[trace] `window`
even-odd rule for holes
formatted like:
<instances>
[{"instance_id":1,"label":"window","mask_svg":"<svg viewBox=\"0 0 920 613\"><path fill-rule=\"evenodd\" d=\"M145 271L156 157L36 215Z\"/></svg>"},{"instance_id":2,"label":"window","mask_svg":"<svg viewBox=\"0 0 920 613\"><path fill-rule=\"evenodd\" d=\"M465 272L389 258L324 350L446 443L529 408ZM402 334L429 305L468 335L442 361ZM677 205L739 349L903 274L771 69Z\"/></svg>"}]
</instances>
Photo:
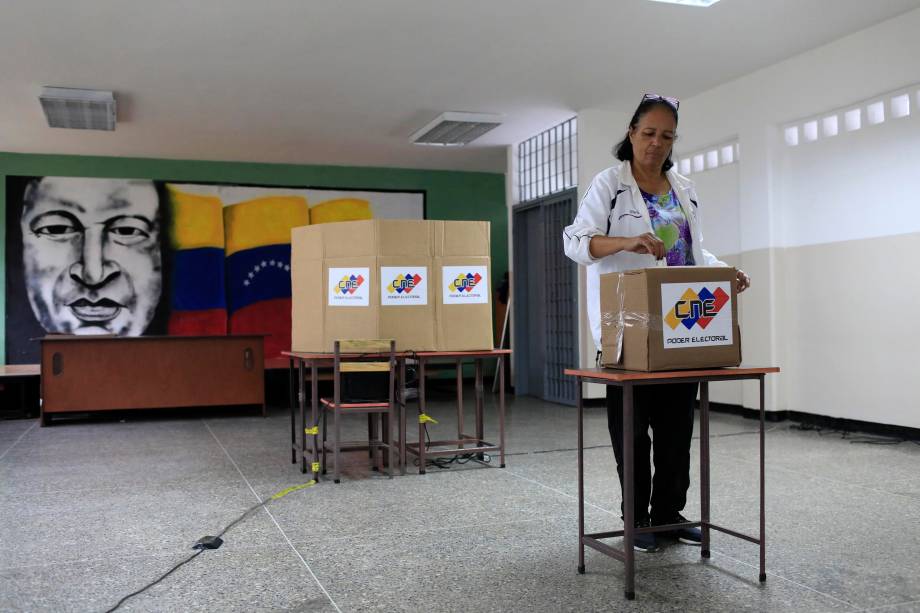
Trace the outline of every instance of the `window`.
<instances>
[{"instance_id":1,"label":"window","mask_svg":"<svg viewBox=\"0 0 920 613\"><path fill-rule=\"evenodd\" d=\"M821 138L827 138L839 135L841 131L852 132L862 129L866 125L878 125L885 122L887 118L905 118L911 115L912 94L916 92L916 103L920 108L920 91L916 90L918 86L914 85L904 89L882 94L857 105L828 112L821 116L798 121L794 124L787 124L782 129L785 143L789 146L796 146L803 142L813 142Z\"/></svg>"},{"instance_id":2,"label":"window","mask_svg":"<svg viewBox=\"0 0 920 613\"><path fill-rule=\"evenodd\" d=\"M701 153L693 156L693 172L700 172L704 170L704 155Z\"/></svg>"},{"instance_id":3,"label":"window","mask_svg":"<svg viewBox=\"0 0 920 613\"><path fill-rule=\"evenodd\" d=\"M813 121L806 122L803 126L803 134L805 141L809 142L813 142L817 140L818 136L818 128L817 121L813 120Z\"/></svg>"},{"instance_id":4,"label":"window","mask_svg":"<svg viewBox=\"0 0 920 613\"><path fill-rule=\"evenodd\" d=\"M877 101L867 106L867 117L870 125L876 125L885 121L885 110L883 101Z\"/></svg>"},{"instance_id":5,"label":"window","mask_svg":"<svg viewBox=\"0 0 920 613\"><path fill-rule=\"evenodd\" d=\"M861 129L861 109L858 108L850 110L845 113L845 123L847 131L853 131Z\"/></svg>"},{"instance_id":6,"label":"window","mask_svg":"<svg viewBox=\"0 0 920 613\"><path fill-rule=\"evenodd\" d=\"M711 150L706 153L706 169L712 169L718 167L719 163L719 159L718 150Z\"/></svg>"},{"instance_id":7,"label":"window","mask_svg":"<svg viewBox=\"0 0 920 613\"><path fill-rule=\"evenodd\" d=\"M891 99L891 116L894 118L902 118L910 115L910 97L907 93L896 96Z\"/></svg>"},{"instance_id":8,"label":"window","mask_svg":"<svg viewBox=\"0 0 920 613\"><path fill-rule=\"evenodd\" d=\"M550 194L564 191L577 185L577 119L573 117L523 142L518 145L518 175L519 199L523 202L537 199Z\"/></svg>"},{"instance_id":9,"label":"window","mask_svg":"<svg viewBox=\"0 0 920 613\"><path fill-rule=\"evenodd\" d=\"M702 172L738 162L739 158L739 142L734 141L692 152L680 154L674 153L675 168L680 174L687 175L694 173Z\"/></svg>"}]
</instances>

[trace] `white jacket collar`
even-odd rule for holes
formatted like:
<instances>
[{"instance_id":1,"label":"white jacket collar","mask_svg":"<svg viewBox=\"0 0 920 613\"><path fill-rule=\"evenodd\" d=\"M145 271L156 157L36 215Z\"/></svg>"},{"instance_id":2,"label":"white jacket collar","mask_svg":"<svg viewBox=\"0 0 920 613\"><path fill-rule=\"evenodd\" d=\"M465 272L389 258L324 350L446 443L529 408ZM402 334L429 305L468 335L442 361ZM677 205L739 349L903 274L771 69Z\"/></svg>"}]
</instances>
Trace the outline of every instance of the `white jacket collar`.
<instances>
[{"instance_id":1,"label":"white jacket collar","mask_svg":"<svg viewBox=\"0 0 920 613\"><path fill-rule=\"evenodd\" d=\"M666 176L673 187L685 190L690 189L694 187L694 182L688 178L676 172L676 165L666 172ZM621 162L617 170L618 178L619 182L623 185L639 188L636 182L631 169L631 162L627 160Z\"/></svg>"}]
</instances>

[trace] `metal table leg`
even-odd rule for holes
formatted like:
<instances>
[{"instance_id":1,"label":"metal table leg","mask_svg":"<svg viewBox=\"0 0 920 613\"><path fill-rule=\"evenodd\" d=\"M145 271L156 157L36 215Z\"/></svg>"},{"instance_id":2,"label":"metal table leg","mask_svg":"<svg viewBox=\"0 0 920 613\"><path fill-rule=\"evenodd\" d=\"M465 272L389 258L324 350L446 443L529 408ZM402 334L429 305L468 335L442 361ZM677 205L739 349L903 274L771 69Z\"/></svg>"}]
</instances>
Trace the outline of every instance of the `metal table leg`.
<instances>
[{"instance_id":1,"label":"metal table leg","mask_svg":"<svg viewBox=\"0 0 920 613\"><path fill-rule=\"evenodd\" d=\"M584 556L585 552L584 537L584 476L583 445L583 405L582 380L580 376L577 379L577 450L578 506L578 528L579 532L578 555L578 564L577 571L580 575L585 573L585 565Z\"/></svg>"},{"instance_id":2,"label":"metal table leg","mask_svg":"<svg viewBox=\"0 0 920 613\"><path fill-rule=\"evenodd\" d=\"M311 428L315 428L318 424L319 397L318 390L318 369L316 361L311 361ZM312 453L311 468L314 480L319 480L319 472L313 469L318 461L318 433L312 436Z\"/></svg>"},{"instance_id":3,"label":"metal table leg","mask_svg":"<svg viewBox=\"0 0 920 613\"><path fill-rule=\"evenodd\" d=\"M296 436L295 413L294 366L294 361L292 357L289 361L289 402L290 420L291 442L291 451L292 463L296 463Z\"/></svg>"},{"instance_id":4,"label":"metal table leg","mask_svg":"<svg viewBox=\"0 0 920 613\"><path fill-rule=\"evenodd\" d=\"M710 513L710 467L709 446L710 440L709 425L709 405L708 382L703 380L700 384L700 461L701 519L701 531L702 535L701 550L701 557L710 558L710 529L709 524L711 520Z\"/></svg>"},{"instance_id":5,"label":"metal table leg","mask_svg":"<svg viewBox=\"0 0 920 613\"><path fill-rule=\"evenodd\" d=\"M299 391L298 397L298 401L300 413L300 431L299 436L300 444L301 474L306 473L306 462L305 458L306 444L305 419L305 403L306 399L305 384L305 372L303 360L299 360L298 365L299 383L298 387Z\"/></svg>"},{"instance_id":6,"label":"metal table leg","mask_svg":"<svg viewBox=\"0 0 920 613\"><path fill-rule=\"evenodd\" d=\"M418 394L419 414L425 412L425 358L419 357L419 390ZM418 455L419 465L419 474L425 474L425 445L426 443L424 431L424 425L418 420L418 445L419 451Z\"/></svg>"},{"instance_id":7,"label":"metal table leg","mask_svg":"<svg viewBox=\"0 0 920 613\"><path fill-rule=\"evenodd\" d=\"M462 359L456 359L457 408L457 429L458 435L457 437L460 441L457 446L458 449L463 449L464 445L462 441L464 426L463 388L463 368Z\"/></svg>"},{"instance_id":8,"label":"metal table leg","mask_svg":"<svg viewBox=\"0 0 920 613\"><path fill-rule=\"evenodd\" d=\"M406 441L407 427L406 420L407 406L406 395L407 391L406 370L406 360L404 358L400 360L400 391L398 428L399 432L399 453L400 471L401 475L406 475L406 469L407 457L406 448Z\"/></svg>"},{"instance_id":9,"label":"metal table leg","mask_svg":"<svg viewBox=\"0 0 920 613\"><path fill-rule=\"evenodd\" d=\"M499 437L500 459L500 467L505 469L505 377L504 371L505 367L505 355L498 356L500 366L498 374L500 380L499 387Z\"/></svg>"},{"instance_id":10,"label":"metal table leg","mask_svg":"<svg viewBox=\"0 0 920 613\"><path fill-rule=\"evenodd\" d=\"M484 405L483 365L481 358L475 359L475 396L476 400L475 409L476 430L477 446L483 445L484 431L483 417ZM477 454L479 460L483 460L483 454Z\"/></svg>"},{"instance_id":11,"label":"metal table leg","mask_svg":"<svg viewBox=\"0 0 920 613\"><path fill-rule=\"evenodd\" d=\"M759 536L760 546L760 565L759 582L766 582L765 559L765 379L764 375L759 375L759 384L760 420L760 532Z\"/></svg>"},{"instance_id":12,"label":"metal table leg","mask_svg":"<svg viewBox=\"0 0 920 613\"><path fill-rule=\"evenodd\" d=\"M623 427L624 447L623 460L624 535L625 593L626 600L635 600L634 531L635 527L634 506L634 438L633 432L634 412L634 393L633 384L626 382L623 386Z\"/></svg>"}]
</instances>

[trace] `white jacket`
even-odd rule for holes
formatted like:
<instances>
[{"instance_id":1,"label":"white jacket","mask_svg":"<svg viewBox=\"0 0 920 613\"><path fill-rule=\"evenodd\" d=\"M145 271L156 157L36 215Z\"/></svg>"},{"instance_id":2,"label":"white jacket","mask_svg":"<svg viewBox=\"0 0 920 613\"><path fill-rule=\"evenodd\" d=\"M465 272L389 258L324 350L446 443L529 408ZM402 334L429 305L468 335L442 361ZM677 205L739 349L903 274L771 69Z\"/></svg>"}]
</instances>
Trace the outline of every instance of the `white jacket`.
<instances>
[{"instance_id":1,"label":"white jacket","mask_svg":"<svg viewBox=\"0 0 920 613\"><path fill-rule=\"evenodd\" d=\"M599 293L599 278L600 274L653 267L657 265L654 256L623 251L600 259L592 258L588 245L593 236L631 237L653 232L648 210L632 173L630 161L624 161L597 174L586 192L574 221L562 231L565 255L577 263L587 266L587 304L589 321L596 346L600 351L601 335ZM728 266L703 248L697 197L693 182L672 170L667 171L667 177L678 198L681 207L690 225L694 261L697 265L712 266Z\"/></svg>"}]
</instances>

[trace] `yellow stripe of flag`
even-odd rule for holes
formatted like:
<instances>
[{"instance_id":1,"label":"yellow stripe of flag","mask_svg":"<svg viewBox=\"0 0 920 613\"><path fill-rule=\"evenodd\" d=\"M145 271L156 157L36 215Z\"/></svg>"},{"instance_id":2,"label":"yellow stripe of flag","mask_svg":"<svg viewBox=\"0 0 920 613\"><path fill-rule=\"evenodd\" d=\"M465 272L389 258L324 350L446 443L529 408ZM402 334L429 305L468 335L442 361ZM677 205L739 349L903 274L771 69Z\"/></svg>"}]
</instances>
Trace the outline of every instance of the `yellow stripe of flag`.
<instances>
[{"instance_id":1,"label":"yellow stripe of flag","mask_svg":"<svg viewBox=\"0 0 920 613\"><path fill-rule=\"evenodd\" d=\"M224 221L226 236L226 256L231 255L236 252L256 247L281 244L289 244L291 240L291 228L310 224L309 210L306 199L300 196L268 196L231 205L224 209Z\"/></svg>"},{"instance_id":2,"label":"yellow stripe of flag","mask_svg":"<svg viewBox=\"0 0 920 613\"><path fill-rule=\"evenodd\" d=\"M311 207L310 212L311 224L317 224L372 219L373 215L370 204L367 200L346 198L326 201Z\"/></svg>"},{"instance_id":3,"label":"yellow stripe of flag","mask_svg":"<svg viewBox=\"0 0 920 613\"><path fill-rule=\"evenodd\" d=\"M224 230L223 205L219 196L209 196L186 193L168 185L172 216L171 242L174 249L189 249L209 247L224 248Z\"/></svg>"}]
</instances>

